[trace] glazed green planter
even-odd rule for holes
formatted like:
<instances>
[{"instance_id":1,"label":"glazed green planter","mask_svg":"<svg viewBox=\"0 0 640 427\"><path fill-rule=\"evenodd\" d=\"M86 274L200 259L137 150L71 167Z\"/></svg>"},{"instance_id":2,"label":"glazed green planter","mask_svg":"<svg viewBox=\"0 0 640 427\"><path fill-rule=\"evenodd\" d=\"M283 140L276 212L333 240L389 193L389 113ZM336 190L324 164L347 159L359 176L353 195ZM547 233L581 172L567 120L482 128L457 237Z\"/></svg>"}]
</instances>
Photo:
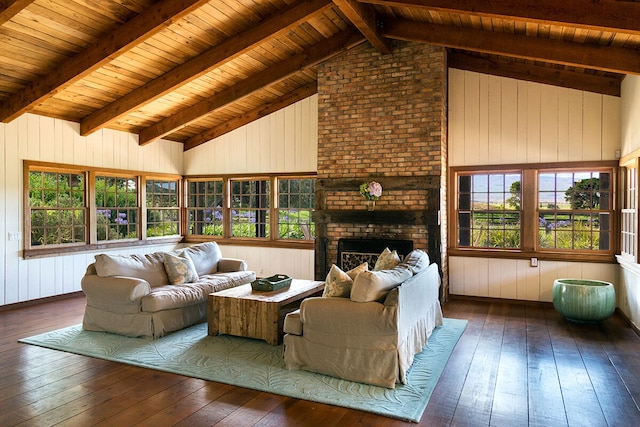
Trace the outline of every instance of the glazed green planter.
<instances>
[{"instance_id":1,"label":"glazed green planter","mask_svg":"<svg viewBox=\"0 0 640 427\"><path fill-rule=\"evenodd\" d=\"M611 316L614 312L616 303L615 290L611 283L597 280L577 279L564 278L555 280L553 286L553 304L555 309L559 312L568 320L581 323L592 323L604 320Z\"/></svg>"}]
</instances>

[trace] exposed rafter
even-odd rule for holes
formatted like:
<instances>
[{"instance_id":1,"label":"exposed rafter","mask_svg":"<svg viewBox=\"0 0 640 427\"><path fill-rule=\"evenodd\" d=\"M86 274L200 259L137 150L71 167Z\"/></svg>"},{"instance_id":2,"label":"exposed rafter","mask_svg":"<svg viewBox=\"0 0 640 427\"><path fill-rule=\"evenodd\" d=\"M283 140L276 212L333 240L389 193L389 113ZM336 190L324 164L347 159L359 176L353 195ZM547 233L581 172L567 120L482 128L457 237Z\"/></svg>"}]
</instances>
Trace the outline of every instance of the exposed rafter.
<instances>
[{"instance_id":1,"label":"exposed rafter","mask_svg":"<svg viewBox=\"0 0 640 427\"><path fill-rule=\"evenodd\" d=\"M177 88L192 81L224 63L239 56L269 37L273 37L287 30L332 5L331 0L313 0L309 1L301 0L258 24L230 38L168 72L133 91L86 117L81 123L81 135L87 135L108 125L119 118L159 98Z\"/></svg>"},{"instance_id":2,"label":"exposed rafter","mask_svg":"<svg viewBox=\"0 0 640 427\"><path fill-rule=\"evenodd\" d=\"M640 34L640 3L628 1L568 0L467 0L361 0L362 3L374 4L388 6L396 6L461 14L509 19L546 24L555 24L580 28Z\"/></svg>"},{"instance_id":3,"label":"exposed rafter","mask_svg":"<svg viewBox=\"0 0 640 427\"><path fill-rule=\"evenodd\" d=\"M613 47L582 44L551 39L545 39L516 34L498 33L468 28L457 28L453 32L450 26L397 19L386 22L383 33L386 37L408 41L429 43L435 45L533 60L539 60L557 64L582 67L624 74L640 74L640 54L635 50Z\"/></svg>"},{"instance_id":4,"label":"exposed rafter","mask_svg":"<svg viewBox=\"0 0 640 427\"><path fill-rule=\"evenodd\" d=\"M190 138L184 144L184 152L241 127L258 119L266 116L288 106L317 93L317 82L313 82L308 84L293 91L275 101L265 104L258 108L236 117L217 126Z\"/></svg>"},{"instance_id":5,"label":"exposed rafter","mask_svg":"<svg viewBox=\"0 0 640 427\"><path fill-rule=\"evenodd\" d=\"M621 90L622 74L617 77L599 76L542 66L524 64L498 57L490 58L460 51L448 52L447 58L449 67L481 73L552 85L614 96L620 96Z\"/></svg>"},{"instance_id":6,"label":"exposed rafter","mask_svg":"<svg viewBox=\"0 0 640 427\"><path fill-rule=\"evenodd\" d=\"M367 39L375 47L383 54L387 54L391 53L391 49L388 40L381 36L378 29L378 18L374 9L372 6L359 3L354 0L332 0L342 12Z\"/></svg>"},{"instance_id":7,"label":"exposed rafter","mask_svg":"<svg viewBox=\"0 0 640 427\"><path fill-rule=\"evenodd\" d=\"M311 67L335 55L364 41L363 37L354 30L348 29L315 46L309 48L306 52L287 59L270 67L258 75L250 77L196 104L141 131L140 135L139 144L143 145L161 138L182 127L187 125L236 100L244 97L294 74L306 68Z\"/></svg>"},{"instance_id":8,"label":"exposed rafter","mask_svg":"<svg viewBox=\"0 0 640 427\"><path fill-rule=\"evenodd\" d=\"M169 23L190 13L209 0L163 0L102 37L98 42L59 66L39 80L34 81L22 91L17 93L0 106L0 120L6 123L26 112L32 105L52 97L61 90L80 80L108 62L115 56L135 46L142 41L152 36L161 30Z\"/></svg>"},{"instance_id":9,"label":"exposed rafter","mask_svg":"<svg viewBox=\"0 0 640 427\"><path fill-rule=\"evenodd\" d=\"M6 0L0 3L0 25L1 25L8 21L22 10L35 1L36 0Z\"/></svg>"}]
</instances>

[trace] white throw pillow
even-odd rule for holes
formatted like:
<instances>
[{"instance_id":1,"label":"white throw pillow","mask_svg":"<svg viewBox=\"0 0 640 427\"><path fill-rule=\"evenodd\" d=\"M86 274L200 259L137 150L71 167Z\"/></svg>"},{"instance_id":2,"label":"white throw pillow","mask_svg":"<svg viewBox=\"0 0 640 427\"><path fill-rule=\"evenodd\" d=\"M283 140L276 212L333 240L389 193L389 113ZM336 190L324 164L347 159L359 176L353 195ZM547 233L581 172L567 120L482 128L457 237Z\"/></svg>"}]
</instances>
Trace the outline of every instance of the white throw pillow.
<instances>
[{"instance_id":1,"label":"white throw pillow","mask_svg":"<svg viewBox=\"0 0 640 427\"><path fill-rule=\"evenodd\" d=\"M428 254L422 250L418 249L415 249L408 254L404 259L401 264L406 265L411 269L414 274L416 274L422 271L428 267L430 262Z\"/></svg>"},{"instance_id":2,"label":"white throw pillow","mask_svg":"<svg viewBox=\"0 0 640 427\"><path fill-rule=\"evenodd\" d=\"M102 277L121 276L139 278L147 281L151 287L164 286L169 283L163 262L163 252L156 252L149 254L115 255L107 254L99 254L95 255L95 267L98 276Z\"/></svg>"},{"instance_id":3,"label":"white throw pillow","mask_svg":"<svg viewBox=\"0 0 640 427\"><path fill-rule=\"evenodd\" d=\"M394 250L392 253L389 248L385 248L378 258L375 264L373 271L388 270L395 268L401 261L397 251Z\"/></svg>"},{"instance_id":4,"label":"white throw pillow","mask_svg":"<svg viewBox=\"0 0 640 427\"><path fill-rule=\"evenodd\" d=\"M342 271L337 265L333 264L326 278L324 291L322 297L340 297L349 298L351 294L351 290L353 281L358 274L368 269L368 264L366 262L347 272Z\"/></svg>"},{"instance_id":5,"label":"white throw pillow","mask_svg":"<svg viewBox=\"0 0 640 427\"><path fill-rule=\"evenodd\" d=\"M178 256L165 253L164 256L164 265L169 281L173 285L178 285L186 283L192 283L198 280L198 274L193 262L188 255L184 254L182 256Z\"/></svg>"},{"instance_id":6,"label":"white throw pillow","mask_svg":"<svg viewBox=\"0 0 640 427\"><path fill-rule=\"evenodd\" d=\"M357 302L366 302L379 301L383 300L389 291L402 283L412 277L413 274L407 266L398 266L392 270L370 271L365 271L357 275L353 283L351 291L350 300Z\"/></svg>"}]
</instances>

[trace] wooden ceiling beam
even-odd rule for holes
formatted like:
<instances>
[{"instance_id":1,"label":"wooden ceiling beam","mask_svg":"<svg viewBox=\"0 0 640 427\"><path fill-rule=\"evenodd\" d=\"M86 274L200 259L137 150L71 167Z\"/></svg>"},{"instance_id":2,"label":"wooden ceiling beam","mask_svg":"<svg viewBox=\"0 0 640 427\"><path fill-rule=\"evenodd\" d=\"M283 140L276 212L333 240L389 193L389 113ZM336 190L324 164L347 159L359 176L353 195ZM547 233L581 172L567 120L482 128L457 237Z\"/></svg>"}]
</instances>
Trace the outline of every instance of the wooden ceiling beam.
<instances>
[{"instance_id":1,"label":"wooden ceiling beam","mask_svg":"<svg viewBox=\"0 0 640 427\"><path fill-rule=\"evenodd\" d=\"M1 2L0 3L0 26L11 19L21 11L36 0L6 0Z\"/></svg>"},{"instance_id":2,"label":"wooden ceiling beam","mask_svg":"<svg viewBox=\"0 0 640 427\"><path fill-rule=\"evenodd\" d=\"M268 115L317 93L317 82L312 82L291 92L276 100L265 104L255 109L227 121L222 124L191 137L184 144L184 151L189 150L243 126Z\"/></svg>"},{"instance_id":3,"label":"wooden ceiling beam","mask_svg":"<svg viewBox=\"0 0 640 427\"><path fill-rule=\"evenodd\" d=\"M479 16L558 25L612 32L622 32L630 34L640 34L640 3L627 1L569 0L470 0L361 0L362 3L374 4L394 7L416 8L458 14L469 14Z\"/></svg>"},{"instance_id":4,"label":"wooden ceiling beam","mask_svg":"<svg viewBox=\"0 0 640 427\"><path fill-rule=\"evenodd\" d=\"M520 35L505 33L498 33L466 28L396 19L387 21L381 32L388 38L416 42L422 42L445 47L533 60L537 60L564 65L582 67L622 74L631 74L640 75L640 53L636 50L614 47L582 44L551 39L541 39L524 35Z\"/></svg>"},{"instance_id":5,"label":"wooden ceiling beam","mask_svg":"<svg viewBox=\"0 0 640 427\"><path fill-rule=\"evenodd\" d=\"M453 68L509 78L540 83L619 97L621 93L621 84L623 76L614 77L593 75L546 67L514 62L503 58L487 58L460 51L447 53L448 67Z\"/></svg>"},{"instance_id":6,"label":"wooden ceiling beam","mask_svg":"<svg viewBox=\"0 0 640 427\"><path fill-rule=\"evenodd\" d=\"M98 42L58 66L40 79L33 82L0 105L0 121L7 123L21 115L33 106L52 97L57 93L83 78L110 61L116 56L134 47L142 41L154 35L170 24L205 4L208 0L163 0L101 37Z\"/></svg>"},{"instance_id":7,"label":"wooden ceiling beam","mask_svg":"<svg viewBox=\"0 0 640 427\"><path fill-rule=\"evenodd\" d=\"M139 144L144 145L157 140L175 131L196 121L212 112L268 86L284 79L302 70L318 64L364 41L364 37L354 29L347 29L313 46L306 51L273 65L259 73L244 80L220 92L142 130L139 135Z\"/></svg>"},{"instance_id":8,"label":"wooden ceiling beam","mask_svg":"<svg viewBox=\"0 0 640 427\"><path fill-rule=\"evenodd\" d=\"M353 0L333 0L340 10L377 50L383 54L387 54L391 53L391 48L388 40L381 36L378 29L378 18L373 6L363 4Z\"/></svg>"},{"instance_id":9,"label":"wooden ceiling beam","mask_svg":"<svg viewBox=\"0 0 640 427\"><path fill-rule=\"evenodd\" d=\"M203 53L180 65L104 107L96 111L82 120L80 133L84 136L88 135L137 109L154 101L179 87L200 77L221 65L241 55L262 42L266 39L276 36L305 21L333 5L330 0L301 0L275 13L270 17L211 48Z\"/></svg>"}]
</instances>

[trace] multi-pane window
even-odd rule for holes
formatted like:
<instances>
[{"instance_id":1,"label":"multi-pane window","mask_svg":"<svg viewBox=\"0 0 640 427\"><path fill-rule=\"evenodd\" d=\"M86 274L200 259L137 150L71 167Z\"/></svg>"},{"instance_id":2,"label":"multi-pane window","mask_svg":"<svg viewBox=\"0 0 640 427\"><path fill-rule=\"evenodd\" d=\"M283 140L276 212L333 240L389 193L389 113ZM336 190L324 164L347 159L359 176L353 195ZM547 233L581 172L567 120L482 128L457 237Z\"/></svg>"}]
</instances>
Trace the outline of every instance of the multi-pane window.
<instances>
[{"instance_id":1,"label":"multi-pane window","mask_svg":"<svg viewBox=\"0 0 640 427\"><path fill-rule=\"evenodd\" d=\"M95 177L96 219L97 241L106 241L138 238L138 219L139 215L138 194L138 179L134 176L99 176Z\"/></svg>"},{"instance_id":2,"label":"multi-pane window","mask_svg":"<svg viewBox=\"0 0 640 427\"><path fill-rule=\"evenodd\" d=\"M543 172L538 173L538 196L537 200L538 214L538 243L540 249L573 250L602 250L606 251L611 248L612 200L611 173L598 171L560 172Z\"/></svg>"},{"instance_id":3,"label":"multi-pane window","mask_svg":"<svg viewBox=\"0 0 640 427\"><path fill-rule=\"evenodd\" d=\"M638 243L637 235L638 233L638 216L637 212L638 206L638 170L635 163L624 168L624 184L623 203L621 225L621 255L635 260L637 255Z\"/></svg>"},{"instance_id":4,"label":"multi-pane window","mask_svg":"<svg viewBox=\"0 0 640 427\"><path fill-rule=\"evenodd\" d=\"M146 206L147 210L146 225L146 233L147 237L156 237L178 235L180 231L179 225L180 221L179 186L179 181L154 179L147 179L146 184Z\"/></svg>"},{"instance_id":5,"label":"multi-pane window","mask_svg":"<svg viewBox=\"0 0 640 427\"><path fill-rule=\"evenodd\" d=\"M223 214L225 205L224 200L224 181L221 179L211 179L197 180L189 180L187 185L188 191L188 234L192 235L215 236L224 236L224 229Z\"/></svg>"},{"instance_id":6,"label":"multi-pane window","mask_svg":"<svg viewBox=\"0 0 640 427\"><path fill-rule=\"evenodd\" d=\"M520 248L520 243L521 175L517 173L476 173L474 174L459 174L457 183L458 191L457 211L458 231L458 247L487 248Z\"/></svg>"},{"instance_id":7,"label":"multi-pane window","mask_svg":"<svg viewBox=\"0 0 640 427\"><path fill-rule=\"evenodd\" d=\"M613 162L594 163L590 165L564 164L551 169L546 165L526 165L517 169L496 167L483 170L476 168L452 168L453 181L455 192L454 207L451 213L451 240L454 244L453 250L486 249L529 253L533 252L596 256L612 256L615 246L614 241L615 218L614 199L615 167ZM635 201L635 181L631 182L627 196L631 203ZM629 218L629 235L634 234L635 219Z\"/></svg>"},{"instance_id":8,"label":"multi-pane window","mask_svg":"<svg viewBox=\"0 0 640 427\"><path fill-rule=\"evenodd\" d=\"M86 243L87 234L85 185L86 181L84 173L67 172L58 171L30 170L28 176L28 181L30 232L30 246L65 245Z\"/></svg>"},{"instance_id":9,"label":"multi-pane window","mask_svg":"<svg viewBox=\"0 0 640 427\"><path fill-rule=\"evenodd\" d=\"M270 235L270 180L266 179L247 180L241 179L235 179L230 181L230 205L231 211L230 215L231 231L231 237L237 237L268 238Z\"/></svg>"},{"instance_id":10,"label":"multi-pane window","mask_svg":"<svg viewBox=\"0 0 640 427\"><path fill-rule=\"evenodd\" d=\"M296 178L286 179L277 179L278 185L278 233L280 239L311 240L315 233L314 225L312 219L312 212L315 206L315 180L306 178L304 179Z\"/></svg>"}]
</instances>

